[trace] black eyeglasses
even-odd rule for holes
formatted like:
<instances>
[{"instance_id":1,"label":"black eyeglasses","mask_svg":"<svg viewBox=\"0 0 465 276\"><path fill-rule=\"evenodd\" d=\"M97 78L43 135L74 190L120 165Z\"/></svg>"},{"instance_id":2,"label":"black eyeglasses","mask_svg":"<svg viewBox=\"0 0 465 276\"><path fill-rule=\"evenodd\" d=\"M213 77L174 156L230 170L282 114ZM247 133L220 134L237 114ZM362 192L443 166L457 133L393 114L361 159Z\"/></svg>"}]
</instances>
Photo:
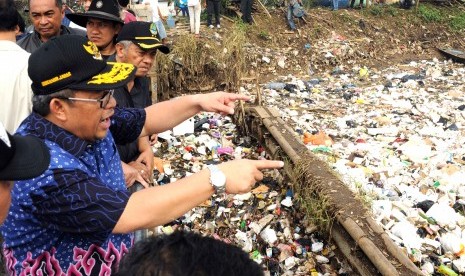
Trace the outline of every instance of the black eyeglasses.
<instances>
[{"instance_id":1,"label":"black eyeglasses","mask_svg":"<svg viewBox=\"0 0 465 276\"><path fill-rule=\"evenodd\" d=\"M60 99L65 99L73 101L78 101L95 102L99 102L100 104L100 108L105 108L108 104L113 96L114 90L106 90L102 96L101 98L97 99L81 98L67 97L63 97Z\"/></svg>"}]
</instances>

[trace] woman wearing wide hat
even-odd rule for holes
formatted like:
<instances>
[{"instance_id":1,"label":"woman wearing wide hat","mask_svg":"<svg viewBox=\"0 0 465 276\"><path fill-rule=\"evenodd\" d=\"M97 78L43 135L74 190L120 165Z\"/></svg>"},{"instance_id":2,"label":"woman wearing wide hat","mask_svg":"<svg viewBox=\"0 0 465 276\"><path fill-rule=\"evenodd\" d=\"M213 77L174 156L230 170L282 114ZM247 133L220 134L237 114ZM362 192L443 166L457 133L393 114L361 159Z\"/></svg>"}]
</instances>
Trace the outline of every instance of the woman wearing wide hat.
<instances>
[{"instance_id":1,"label":"woman wearing wide hat","mask_svg":"<svg viewBox=\"0 0 465 276\"><path fill-rule=\"evenodd\" d=\"M79 13L66 15L71 21L78 25L86 28L87 32L87 37L98 47L103 58L106 59L110 56L115 54L116 51L115 46L115 41L116 37L124 23L120 16L120 9L116 0L93 0L91 3L88 11L84 13Z\"/></svg>"}]
</instances>

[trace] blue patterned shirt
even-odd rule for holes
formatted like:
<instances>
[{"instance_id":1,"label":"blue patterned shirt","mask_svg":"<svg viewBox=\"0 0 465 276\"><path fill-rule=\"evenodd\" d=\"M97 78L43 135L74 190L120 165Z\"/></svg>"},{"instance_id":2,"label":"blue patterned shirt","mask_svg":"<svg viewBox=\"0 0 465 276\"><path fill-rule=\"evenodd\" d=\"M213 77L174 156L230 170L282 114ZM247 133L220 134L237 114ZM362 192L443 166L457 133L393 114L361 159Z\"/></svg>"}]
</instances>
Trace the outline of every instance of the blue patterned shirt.
<instances>
[{"instance_id":1,"label":"blue patterned shirt","mask_svg":"<svg viewBox=\"0 0 465 276\"><path fill-rule=\"evenodd\" d=\"M85 141L34 113L25 119L18 130L18 134L35 136L44 140L50 150L51 160L49 167L42 175L29 180L16 182L12 191L12 201L9 213L1 231L4 238L4 251L8 273L12 275L110 275L112 266L117 266L121 258L132 244L132 234L112 234L112 230L120 217L129 199L129 194L126 188L120 160L114 141L124 143L137 139L142 130L146 115L143 109L116 109L111 124L110 130L104 139L91 143Z\"/></svg>"}]
</instances>

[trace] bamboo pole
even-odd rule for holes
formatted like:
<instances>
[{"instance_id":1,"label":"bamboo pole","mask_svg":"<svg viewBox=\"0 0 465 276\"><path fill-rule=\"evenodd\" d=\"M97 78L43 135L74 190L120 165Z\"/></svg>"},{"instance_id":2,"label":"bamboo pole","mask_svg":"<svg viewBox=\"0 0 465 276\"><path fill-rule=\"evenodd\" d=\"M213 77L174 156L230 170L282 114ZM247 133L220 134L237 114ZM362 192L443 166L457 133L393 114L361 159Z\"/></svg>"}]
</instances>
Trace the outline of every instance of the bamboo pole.
<instances>
[{"instance_id":1,"label":"bamboo pole","mask_svg":"<svg viewBox=\"0 0 465 276\"><path fill-rule=\"evenodd\" d=\"M267 9L260 0L256 0L264 10L265 12L268 16L270 18L272 17Z\"/></svg>"}]
</instances>

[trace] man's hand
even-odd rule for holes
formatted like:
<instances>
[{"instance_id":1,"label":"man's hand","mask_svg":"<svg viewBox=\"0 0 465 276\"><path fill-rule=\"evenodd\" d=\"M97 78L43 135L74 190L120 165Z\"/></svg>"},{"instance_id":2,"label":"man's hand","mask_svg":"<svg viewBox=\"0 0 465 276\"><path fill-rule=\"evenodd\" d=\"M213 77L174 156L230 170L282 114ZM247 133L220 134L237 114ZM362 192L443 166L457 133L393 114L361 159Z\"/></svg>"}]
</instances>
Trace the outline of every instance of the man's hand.
<instances>
[{"instance_id":1,"label":"man's hand","mask_svg":"<svg viewBox=\"0 0 465 276\"><path fill-rule=\"evenodd\" d=\"M154 155L150 147L148 150L142 151L136 161L130 163L130 165L140 170L140 173L146 182L151 183L152 181L152 175L154 163Z\"/></svg>"},{"instance_id":2,"label":"man's hand","mask_svg":"<svg viewBox=\"0 0 465 276\"><path fill-rule=\"evenodd\" d=\"M120 163L122 163L123 171L125 177L126 187L128 188L132 186L135 182L136 181L140 182L144 187L148 188L149 186L142 176L141 173L144 169L139 169L132 166L123 162Z\"/></svg>"},{"instance_id":3,"label":"man's hand","mask_svg":"<svg viewBox=\"0 0 465 276\"><path fill-rule=\"evenodd\" d=\"M239 160L236 160L223 163L218 166L221 170L226 176L226 193L237 194L246 193L250 191L259 180L260 182L263 178L262 170L271 169L278 169L284 167L284 162L280 161L270 160L254 160L243 159Z\"/></svg>"},{"instance_id":4,"label":"man's hand","mask_svg":"<svg viewBox=\"0 0 465 276\"><path fill-rule=\"evenodd\" d=\"M156 144L158 140L158 134L153 134L149 136L150 147L151 146L152 146Z\"/></svg>"},{"instance_id":5,"label":"man's hand","mask_svg":"<svg viewBox=\"0 0 465 276\"><path fill-rule=\"evenodd\" d=\"M242 100L249 101L251 97L241 94L230 93L222 92L213 92L213 93L197 95L199 96L199 103L203 111L219 113L223 115L231 115L234 113L235 101Z\"/></svg>"}]
</instances>

